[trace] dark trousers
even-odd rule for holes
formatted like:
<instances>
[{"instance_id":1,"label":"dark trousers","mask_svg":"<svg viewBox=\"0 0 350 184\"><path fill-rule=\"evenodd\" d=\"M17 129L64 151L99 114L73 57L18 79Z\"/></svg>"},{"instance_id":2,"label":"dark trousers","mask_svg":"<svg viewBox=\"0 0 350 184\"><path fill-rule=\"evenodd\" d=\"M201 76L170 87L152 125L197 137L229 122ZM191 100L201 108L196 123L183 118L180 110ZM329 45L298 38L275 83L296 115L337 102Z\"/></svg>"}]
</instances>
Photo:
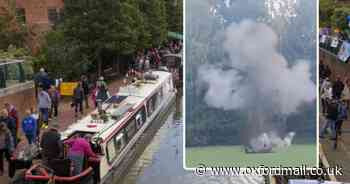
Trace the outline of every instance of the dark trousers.
<instances>
[{"instance_id":1,"label":"dark trousers","mask_svg":"<svg viewBox=\"0 0 350 184\"><path fill-rule=\"evenodd\" d=\"M321 99L322 108L322 112L324 115L327 111L327 109L328 103L326 99Z\"/></svg>"},{"instance_id":2,"label":"dark trousers","mask_svg":"<svg viewBox=\"0 0 350 184\"><path fill-rule=\"evenodd\" d=\"M337 120L336 123L336 128L335 126L336 130L337 135L341 135L341 130L343 122L343 120Z\"/></svg>"},{"instance_id":3,"label":"dark trousers","mask_svg":"<svg viewBox=\"0 0 350 184\"><path fill-rule=\"evenodd\" d=\"M57 117L58 115L58 104L54 104L54 102L51 106L50 113L50 117Z\"/></svg>"},{"instance_id":4,"label":"dark trousers","mask_svg":"<svg viewBox=\"0 0 350 184\"><path fill-rule=\"evenodd\" d=\"M82 99L80 100L75 100L74 107L75 105L75 113L79 113L77 112L83 113L83 100Z\"/></svg>"},{"instance_id":5,"label":"dark trousers","mask_svg":"<svg viewBox=\"0 0 350 184\"><path fill-rule=\"evenodd\" d=\"M10 163L10 159L11 157L10 153L8 149L0 149L0 171L3 172L4 170L4 156L9 164Z\"/></svg>"},{"instance_id":6,"label":"dark trousers","mask_svg":"<svg viewBox=\"0 0 350 184\"><path fill-rule=\"evenodd\" d=\"M85 106L88 110L89 106L89 101L88 103L89 99L89 95L87 94L85 94L84 97Z\"/></svg>"},{"instance_id":7,"label":"dark trousers","mask_svg":"<svg viewBox=\"0 0 350 184\"><path fill-rule=\"evenodd\" d=\"M25 134L26 137L29 144L32 144L35 140L35 135L33 134Z\"/></svg>"}]
</instances>

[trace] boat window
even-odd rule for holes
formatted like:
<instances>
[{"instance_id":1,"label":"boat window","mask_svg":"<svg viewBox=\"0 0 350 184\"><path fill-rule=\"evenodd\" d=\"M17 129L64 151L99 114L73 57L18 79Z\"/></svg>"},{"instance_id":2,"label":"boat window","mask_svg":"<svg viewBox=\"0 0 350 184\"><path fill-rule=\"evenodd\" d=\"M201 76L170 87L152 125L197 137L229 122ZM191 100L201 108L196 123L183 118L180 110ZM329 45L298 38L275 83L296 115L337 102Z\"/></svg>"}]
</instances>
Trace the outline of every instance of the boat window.
<instances>
[{"instance_id":1,"label":"boat window","mask_svg":"<svg viewBox=\"0 0 350 184\"><path fill-rule=\"evenodd\" d=\"M126 127L124 129L125 135L126 133L125 138L126 142L130 141L131 139L135 134L137 129L136 128L136 120L134 118L130 118L132 119L128 121Z\"/></svg>"},{"instance_id":2,"label":"boat window","mask_svg":"<svg viewBox=\"0 0 350 184\"><path fill-rule=\"evenodd\" d=\"M121 133L119 134L116 136L115 135L116 149L117 153L119 153L121 151L125 144L124 143L124 139L123 141L124 135L125 134Z\"/></svg>"},{"instance_id":3,"label":"boat window","mask_svg":"<svg viewBox=\"0 0 350 184\"><path fill-rule=\"evenodd\" d=\"M108 162L110 163L115 159L117 154L116 150L116 146L115 139L112 139L108 141L107 144L107 149L106 153L107 151Z\"/></svg>"},{"instance_id":4,"label":"boat window","mask_svg":"<svg viewBox=\"0 0 350 184\"><path fill-rule=\"evenodd\" d=\"M143 122L142 118L140 114L137 114L135 120L136 118L137 129L138 129L142 126Z\"/></svg>"},{"instance_id":5,"label":"boat window","mask_svg":"<svg viewBox=\"0 0 350 184\"><path fill-rule=\"evenodd\" d=\"M162 100L164 95L163 90L164 87L162 85L159 91L160 101Z\"/></svg>"},{"instance_id":6,"label":"boat window","mask_svg":"<svg viewBox=\"0 0 350 184\"><path fill-rule=\"evenodd\" d=\"M125 145L124 141L123 139L124 135L123 133L119 133L110 140L107 143L107 153L108 163L110 164L114 161L117 156L121 151Z\"/></svg>"},{"instance_id":7,"label":"boat window","mask_svg":"<svg viewBox=\"0 0 350 184\"><path fill-rule=\"evenodd\" d=\"M137 114L139 114L141 117L143 122L146 122L146 113L145 106L142 106L140 110L139 110Z\"/></svg>"},{"instance_id":8,"label":"boat window","mask_svg":"<svg viewBox=\"0 0 350 184\"><path fill-rule=\"evenodd\" d=\"M156 93L148 100L147 104L147 108L148 116L152 115L156 108L156 104L158 93Z\"/></svg>"}]
</instances>

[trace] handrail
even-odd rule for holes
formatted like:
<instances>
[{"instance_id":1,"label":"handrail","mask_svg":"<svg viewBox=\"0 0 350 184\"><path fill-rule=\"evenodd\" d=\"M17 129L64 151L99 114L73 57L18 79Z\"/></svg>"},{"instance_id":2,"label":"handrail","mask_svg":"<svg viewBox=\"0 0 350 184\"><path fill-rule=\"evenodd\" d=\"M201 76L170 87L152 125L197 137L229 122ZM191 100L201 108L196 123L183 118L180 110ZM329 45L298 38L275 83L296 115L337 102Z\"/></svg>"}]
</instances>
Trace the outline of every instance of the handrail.
<instances>
[{"instance_id":1,"label":"handrail","mask_svg":"<svg viewBox=\"0 0 350 184\"><path fill-rule=\"evenodd\" d=\"M38 164L34 165L29 169L25 172L25 180L36 181L46 181L50 180L50 176L47 171L43 168L39 167L41 166L41 164ZM72 182L78 179L86 176L92 172L93 171L93 167L89 167L86 169L78 175L68 177L58 176L53 176L54 181L65 182ZM40 175L33 175L32 172L35 168L36 169L38 168Z\"/></svg>"},{"instance_id":2,"label":"handrail","mask_svg":"<svg viewBox=\"0 0 350 184\"><path fill-rule=\"evenodd\" d=\"M25 61L25 60L12 59L8 59L10 60L9 63L7 59L0 59L0 66L11 64L22 63L26 62ZM4 61L6 62L3 62Z\"/></svg>"},{"instance_id":3,"label":"handrail","mask_svg":"<svg viewBox=\"0 0 350 184\"><path fill-rule=\"evenodd\" d=\"M69 177L54 176L54 181L65 182L72 182L80 178L82 178L86 176L94 170L92 169L94 168L90 167L86 169L78 175L73 176Z\"/></svg>"}]
</instances>

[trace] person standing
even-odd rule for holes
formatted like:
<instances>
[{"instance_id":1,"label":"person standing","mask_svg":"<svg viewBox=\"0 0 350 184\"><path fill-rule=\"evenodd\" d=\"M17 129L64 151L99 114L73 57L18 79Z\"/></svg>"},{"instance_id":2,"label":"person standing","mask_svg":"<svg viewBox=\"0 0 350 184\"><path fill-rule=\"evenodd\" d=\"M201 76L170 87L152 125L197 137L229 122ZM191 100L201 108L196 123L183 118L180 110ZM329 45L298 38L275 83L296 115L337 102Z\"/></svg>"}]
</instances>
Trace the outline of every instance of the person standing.
<instances>
[{"instance_id":1,"label":"person standing","mask_svg":"<svg viewBox=\"0 0 350 184\"><path fill-rule=\"evenodd\" d=\"M0 176L2 176L4 172L4 156L9 164L10 160L10 159L15 147L14 144L13 137L11 134L10 130L9 130L4 122L1 122L0 125Z\"/></svg>"},{"instance_id":2,"label":"person standing","mask_svg":"<svg viewBox=\"0 0 350 184\"><path fill-rule=\"evenodd\" d=\"M49 89L51 85L51 81L47 73L44 68L41 68L39 72L36 76L35 78L35 82L37 87L36 86L37 90L39 88L44 88L42 89L47 90Z\"/></svg>"},{"instance_id":3,"label":"person standing","mask_svg":"<svg viewBox=\"0 0 350 184\"><path fill-rule=\"evenodd\" d=\"M95 85L91 93L91 99L95 107L96 109L97 107L97 102L96 97L97 99L98 89L96 85Z\"/></svg>"},{"instance_id":4,"label":"person standing","mask_svg":"<svg viewBox=\"0 0 350 184\"><path fill-rule=\"evenodd\" d=\"M38 95L38 106L40 114L40 123L43 128L47 128L48 127L49 115L49 110L52 104L50 96L44 89L41 89Z\"/></svg>"},{"instance_id":5,"label":"person standing","mask_svg":"<svg viewBox=\"0 0 350 184\"><path fill-rule=\"evenodd\" d=\"M84 93L82 88L79 82L74 90L73 95L73 102L75 109L75 117L79 116L78 115L78 113L79 111L82 115L83 113L83 105Z\"/></svg>"},{"instance_id":6,"label":"person standing","mask_svg":"<svg viewBox=\"0 0 350 184\"><path fill-rule=\"evenodd\" d=\"M9 117L13 118L15 121L16 126L15 127L15 131L16 133L15 138L16 136L16 141L15 141L16 143L19 137L19 130L18 132L19 126L19 119L17 110L14 105L7 103L4 104L6 110L7 110Z\"/></svg>"},{"instance_id":7,"label":"person standing","mask_svg":"<svg viewBox=\"0 0 350 184\"><path fill-rule=\"evenodd\" d=\"M336 81L334 81L332 88L333 92L332 90L333 94L333 98L339 100L341 97L341 95L344 89L344 85L342 81L341 80L340 76L337 76Z\"/></svg>"},{"instance_id":8,"label":"person standing","mask_svg":"<svg viewBox=\"0 0 350 184\"><path fill-rule=\"evenodd\" d=\"M83 137L81 134L80 136L76 136L73 138L65 142L70 148L69 147L68 157L73 163L73 175L77 175L81 173L83 168L84 158L87 157L97 157L97 156L92 150L90 145L89 140L90 137L87 135Z\"/></svg>"},{"instance_id":9,"label":"person standing","mask_svg":"<svg viewBox=\"0 0 350 184\"><path fill-rule=\"evenodd\" d=\"M321 96L322 112L324 114L326 114L328 105L328 103L332 98L332 93L333 95L331 85L332 84L328 83L328 79L325 79L323 83L321 89Z\"/></svg>"},{"instance_id":10,"label":"person standing","mask_svg":"<svg viewBox=\"0 0 350 184\"><path fill-rule=\"evenodd\" d=\"M87 110L89 107L89 97L88 99L89 95L89 82L87 76L83 75L81 78L81 82L84 95L85 106Z\"/></svg>"},{"instance_id":11,"label":"person standing","mask_svg":"<svg viewBox=\"0 0 350 184\"><path fill-rule=\"evenodd\" d=\"M108 88L106 82L105 82L103 77L101 76L97 82L97 88L98 88L97 92L96 101L98 101L102 103L107 100L109 96L108 93Z\"/></svg>"},{"instance_id":12,"label":"person standing","mask_svg":"<svg viewBox=\"0 0 350 184\"><path fill-rule=\"evenodd\" d=\"M0 117L0 122L6 123L5 124L9 130L11 134L13 140L14 146L15 147L17 146L16 131L16 123L14 118L13 120L13 118L9 116L8 111L5 109L4 108L1 112Z\"/></svg>"},{"instance_id":13,"label":"person standing","mask_svg":"<svg viewBox=\"0 0 350 184\"><path fill-rule=\"evenodd\" d=\"M37 124L36 120L32 115L30 110L27 110L26 113L26 115L22 122L22 129L26 137L29 144L35 143L34 142L36 138L37 128Z\"/></svg>"},{"instance_id":14,"label":"person standing","mask_svg":"<svg viewBox=\"0 0 350 184\"><path fill-rule=\"evenodd\" d=\"M345 103L347 107L348 108L349 108L350 102L350 85L349 87L350 82L349 78L346 78L344 82L344 89L342 93L342 99Z\"/></svg>"},{"instance_id":15,"label":"person standing","mask_svg":"<svg viewBox=\"0 0 350 184\"><path fill-rule=\"evenodd\" d=\"M42 134L40 142L40 146L42 149L42 155L44 163L48 165L50 167L52 167L50 163L52 160L61 158L63 155L63 145L61 139L61 137L58 131L59 127L56 121L53 121L50 125L48 130Z\"/></svg>"},{"instance_id":16,"label":"person standing","mask_svg":"<svg viewBox=\"0 0 350 184\"><path fill-rule=\"evenodd\" d=\"M333 141L336 137L336 132L335 125L338 118L338 107L336 101L337 100L331 100L330 103L328 103L327 111L326 120L327 121L325 125L320 132L320 138L324 138L324 136L328 128L332 129L331 130L331 138Z\"/></svg>"},{"instance_id":17,"label":"person standing","mask_svg":"<svg viewBox=\"0 0 350 184\"><path fill-rule=\"evenodd\" d=\"M347 115L348 111L348 108L345 102L346 101L340 101L338 105L338 116L335 129L336 129L336 131L337 135L341 136L342 130L341 132L342 128L343 121L347 119L348 113Z\"/></svg>"},{"instance_id":18,"label":"person standing","mask_svg":"<svg viewBox=\"0 0 350 184\"><path fill-rule=\"evenodd\" d=\"M60 100L60 94L56 87L55 86L51 86L50 91L49 89L49 93L51 100L50 117L57 117L58 115L58 108Z\"/></svg>"}]
</instances>

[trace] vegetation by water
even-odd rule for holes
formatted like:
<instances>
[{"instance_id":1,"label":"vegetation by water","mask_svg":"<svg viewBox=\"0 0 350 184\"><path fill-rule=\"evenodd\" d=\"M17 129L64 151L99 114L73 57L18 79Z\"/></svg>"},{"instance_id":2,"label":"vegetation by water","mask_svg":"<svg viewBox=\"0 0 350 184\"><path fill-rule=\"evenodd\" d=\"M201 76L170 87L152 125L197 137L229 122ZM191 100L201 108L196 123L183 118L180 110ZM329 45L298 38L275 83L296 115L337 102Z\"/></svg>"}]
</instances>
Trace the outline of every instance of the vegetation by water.
<instances>
[{"instance_id":1,"label":"vegetation by water","mask_svg":"<svg viewBox=\"0 0 350 184\"><path fill-rule=\"evenodd\" d=\"M204 164L207 166L230 166L249 167L258 166L262 165L272 167L277 167L281 166L288 167L295 167L303 165L311 166L316 166L317 159L316 150L316 144L309 144L299 145L296 144L291 146L286 149L280 150L276 150L272 153L259 153L249 154L245 153L242 146L210 146L206 147L186 148L186 167L194 168L200 165L198 164Z\"/></svg>"}]
</instances>

